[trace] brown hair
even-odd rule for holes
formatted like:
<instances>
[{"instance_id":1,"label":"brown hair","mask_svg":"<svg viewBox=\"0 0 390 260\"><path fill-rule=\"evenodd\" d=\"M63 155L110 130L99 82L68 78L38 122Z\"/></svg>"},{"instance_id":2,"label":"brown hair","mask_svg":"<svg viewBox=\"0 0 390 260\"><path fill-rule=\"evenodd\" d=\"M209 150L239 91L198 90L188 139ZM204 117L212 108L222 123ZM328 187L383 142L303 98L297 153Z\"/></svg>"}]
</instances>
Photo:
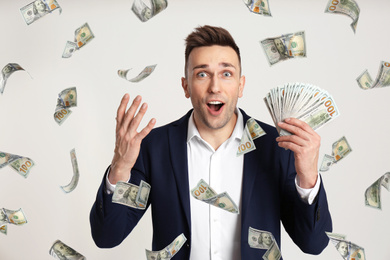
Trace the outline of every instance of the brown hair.
<instances>
[{"instance_id":1,"label":"brown hair","mask_svg":"<svg viewBox=\"0 0 390 260\"><path fill-rule=\"evenodd\" d=\"M214 45L227 46L232 48L237 54L239 60L240 68L241 73L241 60L240 53L239 49L230 33L225 29L221 27L216 27L208 25L204 25L206 26L201 26L196 28L191 34L189 34L185 40L186 44L185 55L185 74L187 77L187 65L189 56L192 50L197 47L211 46Z\"/></svg>"}]
</instances>

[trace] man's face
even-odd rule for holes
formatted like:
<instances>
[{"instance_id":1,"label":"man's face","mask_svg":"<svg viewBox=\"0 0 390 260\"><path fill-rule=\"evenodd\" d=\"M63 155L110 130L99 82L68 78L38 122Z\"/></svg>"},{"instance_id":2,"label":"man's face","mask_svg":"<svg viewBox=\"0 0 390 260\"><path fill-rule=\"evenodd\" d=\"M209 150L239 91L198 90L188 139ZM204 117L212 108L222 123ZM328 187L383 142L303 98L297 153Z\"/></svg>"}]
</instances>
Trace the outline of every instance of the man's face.
<instances>
[{"instance_id":1,"label":"man's face","mask_svg":"<svg viewBox=\"0 0 390 260\"><path fill-rule=\"evenodd\" d=\"M168 258L168 253L166 251L162 251L160 254L160 257L163 258Z\"/></svg>"},{"instance_id":2,"label":"man's face","mask_svg":"<svg viewBox=\"0 0 390 260\"><path fill-rule=\"evenodd\" d=\"M242 97L245 81L245 77L240 75L240 65L238 57L236 53L231 47L214 45L213 46L193 48L189 56L187 66L187 78L182 78L182 84L186 97L191 99L194 110L194 119L198 130L210 130L221 129L228 125L234 127L235 121L236 120L233 116L237 103L239 97Z\"/></svg>"},{"instance_id":3,"label":"man's face","mask_svg":"<svg viewBox=\"0 0 390 260\"><path fill-rule=\"evenodd\" d=\"M276 46L278 49L280 53L284 53L285 51L284 45L283 44L281 40L279 39L275 39L274 41Z\"/></svg>"},{"instance_id":4,"label":"man's face","mask_svg":"<svg viewBox=\"0 0 390 260\"><path fill-rule=\"evenodd\" d=\"M139 189L137 189L133 187L132 187L130 192L129 195L130 199L133 201L137 200L136 199L137 194L138 190Z\"/></svg>"},{"instance_id":5,"label":"man's face","mask_svg":"<svg viewBox=\"0 0 390 260\"><path fill-rule=\"evenodd\" d=\"M346 257L348 253L348 247L346 243L344 242L340 242L338 249L338 250L343 257Z\"/></svg>"},{"instance_id":6,"label":"man's face","mask_svg":"<svg viewBox=\"0 0 390 260\"><path fill-rule=\"evenodd\" d=\"M271 236L269 234L265 233L264 233L260 236L262 236L262 240L264 244L268 246L271 245L272 241Z\"/></svg>"},{"instance_id":7,"label":"man's face","mask_svg":"<svg viewBox=\"0 0 390 260\"><path fill-rule=\"evenodd\" d=\"M45 5L42 1L38 0L39 1L35 1L34 4L38 12L44 12L46 10L46 6Z\"/></svg>"}]
</instances>

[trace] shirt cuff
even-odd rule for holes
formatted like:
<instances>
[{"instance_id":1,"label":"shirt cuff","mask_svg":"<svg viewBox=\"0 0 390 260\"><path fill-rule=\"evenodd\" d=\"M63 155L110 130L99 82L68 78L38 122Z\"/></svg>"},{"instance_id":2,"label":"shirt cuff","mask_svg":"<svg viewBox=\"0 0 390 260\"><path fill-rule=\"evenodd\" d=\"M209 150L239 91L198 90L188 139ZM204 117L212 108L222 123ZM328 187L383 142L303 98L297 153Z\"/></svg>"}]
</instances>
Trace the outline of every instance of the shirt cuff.
<instances>
[{"instance_id":1,"label":"shirt cuff","mask_svg":"<svg viewBox=\"0 0 390 260\"><path fill-rule=\"evenodd\" d=\"M111 169L110 167L107 171L107 173L105 181L105 190L106 194L113 194L115 190L116 184L111 184L108 177L110 173L110 169ZM130 178L129 176L129 179L126 181L129 182Z\"/></svg>"},{"instance_id":2,"label":"shirt cuff","mask_svg":"<svg viewBox=\"0 0 390 260\"><path fill-rule=\"evenodd\" d=\"M314 187L310 189L306 189L302 188L298 185L298 175L296 176L295 181L295 185L298 192L302 200L303 201L310 205L312 204L317 195L319 191L321 180L319 172L318 174L316 183Z\"/></svg>"}]
</instances>

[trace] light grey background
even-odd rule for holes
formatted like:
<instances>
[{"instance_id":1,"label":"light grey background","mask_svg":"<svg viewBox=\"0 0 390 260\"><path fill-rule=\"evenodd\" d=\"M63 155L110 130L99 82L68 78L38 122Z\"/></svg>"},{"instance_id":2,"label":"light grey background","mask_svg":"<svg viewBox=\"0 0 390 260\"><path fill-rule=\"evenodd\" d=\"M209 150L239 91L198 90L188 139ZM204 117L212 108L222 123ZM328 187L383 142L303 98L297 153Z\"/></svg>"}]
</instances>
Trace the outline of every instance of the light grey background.
<instances>
[{"instance_id":1,"label":"light grey background","mask_svg":"<svg viewBox=\"0 0 390 260\"><path fill-rule=\"evenodd\" d=\"M332 143L345 135L353 149L352 153L322 175L326 189L335 232L345 234L349 240L365 248L366 256L369 260L390 259L388 243L390 208L390 193L382 188L382 211L364 206L364 190L386 172L390 171L389 158L388 118L390 88L363 90L358 87L356 79L366 68L375 79L381 60L390 61L388 23L389 0L358 1L361 12L356 34L351 29L352 20L347 16L323 13L328 1L295 0L269 0L272 18L250 13L242 0L169 0L168 8L144 24L131 11L132 0L102 1L58 0L64 11L60 16L56 11L27 26L18 10L31 1L14 1L0 1L1 40L0 45L0 68L11 62L19 63L32 77L22 70L12 74L0 99L0 151L31 157L36 164L26 180L9 167L1 169L0 207L11 209L23 208L29 222L22 226L8 225L8 236L0 235L0 259L52 259L48 252L53 242L58 239L78 251L89 259L145 259L145 248L150 250L152 233L150 211L148 211L133 232L118 247L111 249L98 249L90 236L89 213L104 172L111 161L114 147L116 111L122 96L128 92L132 98L139 94L150 105L142 126L154 116L158 127L182 116L192 105L185 97L180 83L184 64L184 39L196 26L208 24L224 27L230 31L241 49L243 72L246 77L246 87L238 105L250 115L272 125L272 120L262 99L270 89L287 82L303 82L317 85L332 94L341 113L338 118L318 131L322 138L319 164L325 153L331 154ZM263 39L302 30L306 32L307 58L284 61L270 67L259 43ZM78 105L62 126L58 126L53 118L58 93L71 86L77 86ZM304 255L284 232L282 242L282 254L285 260L326 259L342 259L331 242L320 256ZM60 58L67 40L74 40L74 30L87 21L96 38L68 59ZM132 68L135 77L146 65L158 64L152 75L139 83L130 83L117 76L117 70ZM59 187L69 183L73 174L69 153L73 147L76 151L81 178L76 189L67 195Z\"/></svg>"}]
</instances>

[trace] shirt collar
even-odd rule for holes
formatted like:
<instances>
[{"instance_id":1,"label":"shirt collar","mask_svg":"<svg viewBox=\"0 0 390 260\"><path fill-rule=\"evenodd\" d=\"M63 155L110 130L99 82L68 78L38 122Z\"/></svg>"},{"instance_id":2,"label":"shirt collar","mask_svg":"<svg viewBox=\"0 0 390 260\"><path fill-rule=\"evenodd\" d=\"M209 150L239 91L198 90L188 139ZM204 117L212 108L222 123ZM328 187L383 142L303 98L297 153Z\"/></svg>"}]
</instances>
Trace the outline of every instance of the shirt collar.
<instances>
[{"instance_id":1,"label":"shirt collar","mask_svg":"<svg viewBox=\"0 0 390 260\"><path fill-rule=\"evenodd\" d=\"M229 141L235 139L241 140L243 134L244 128L243 116L240 110L236 107L235 112L238 115L235 127L233 131L231 136L229 137ZM196 127L193 117L193 112L192 112L188 122L187 141L187 143L191 141L192 138L196 137L202 140L203 140L200 135L197 128Z\"/></svg>"}]
</instances>

